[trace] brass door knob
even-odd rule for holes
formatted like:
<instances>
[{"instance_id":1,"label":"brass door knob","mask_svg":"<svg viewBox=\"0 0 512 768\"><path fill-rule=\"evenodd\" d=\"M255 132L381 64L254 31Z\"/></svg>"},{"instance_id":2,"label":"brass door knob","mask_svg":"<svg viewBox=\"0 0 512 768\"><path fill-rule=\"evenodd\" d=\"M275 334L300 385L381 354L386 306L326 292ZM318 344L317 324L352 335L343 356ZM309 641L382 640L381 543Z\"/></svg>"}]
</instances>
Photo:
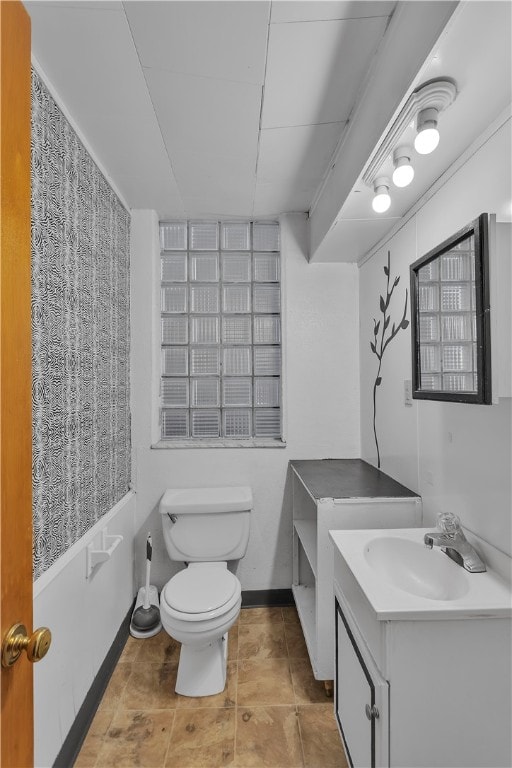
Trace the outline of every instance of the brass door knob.
<instances>
[{"instance_id":1,"label":"brass door knob","mask_svg":"<svg viewBox=\"0 0 512 768\"><path fill-rule=\"evenodd\" d=\"M23 624L17 623L10 628L5 635L2 642L1 653L1 663L2 667L7 668L11 666L17 661L23 650L26 651L28 660L34 663L40 660L46 655L51 643L51 633L49 629L45 627L37 628L29 638L26 628Z\"/></svg>"}]
</instances>

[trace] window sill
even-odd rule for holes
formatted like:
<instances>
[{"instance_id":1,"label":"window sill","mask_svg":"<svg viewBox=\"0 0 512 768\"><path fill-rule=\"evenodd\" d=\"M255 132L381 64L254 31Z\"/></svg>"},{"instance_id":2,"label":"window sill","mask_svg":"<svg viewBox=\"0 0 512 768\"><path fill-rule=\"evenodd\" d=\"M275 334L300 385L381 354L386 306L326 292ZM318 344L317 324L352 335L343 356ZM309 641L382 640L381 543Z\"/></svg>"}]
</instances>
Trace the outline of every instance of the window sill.
<instances>
[{"instance_id":1,"label":"window sill","mask_svg":"<svg viewBox=\"0 0 512 768\"><path fill-rule=\"evenodd\" d=\"M264 438L256 438L244 440L235 440L218 438L216 439L194 439L173 440L163 440L151 445L151 449L161 450L172 449L225 448L285 448L287 443L280 439Z\"/></svg>"}]
</instances>

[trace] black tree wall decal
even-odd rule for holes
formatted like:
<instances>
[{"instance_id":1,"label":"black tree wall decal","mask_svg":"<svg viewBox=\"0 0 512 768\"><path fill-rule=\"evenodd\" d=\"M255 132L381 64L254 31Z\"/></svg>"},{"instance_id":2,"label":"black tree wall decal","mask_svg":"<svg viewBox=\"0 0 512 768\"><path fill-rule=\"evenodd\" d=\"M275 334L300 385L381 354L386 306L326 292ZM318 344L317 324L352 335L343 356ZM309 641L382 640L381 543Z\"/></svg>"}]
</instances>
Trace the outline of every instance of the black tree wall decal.
<instances>
[{"instance_id":1,"label":"black tree wall decal","mask_svg":"<svg viewBox=\"0 0 512 768\"><path fill-rule=\"evenodd\" d=\"M388 313L390 303L392 295L400 280L400 276L396 277L390 286L390 253L388 250L388 256L387 265L383 269L387 279L386 294L386 298L380 295L380 310L382 314L382 318L378 321L374 318L374 337L370 344L372 352L377 356L379 363L376 377L373 388L373 426L377 455L378 468L380 468L381 462L376 426L376 399L377 389L382 383L381 371L383 356L386 349L391 341L398 333L400 329L406 329L410 322L406 319L408 294L407 288L405 294L405 304L402 318L398 326L393 322L392 327L390 332L387 331L392 317ZM379 338L379 330L381 330L380 340Z\"/></svg>"}]
</instances>

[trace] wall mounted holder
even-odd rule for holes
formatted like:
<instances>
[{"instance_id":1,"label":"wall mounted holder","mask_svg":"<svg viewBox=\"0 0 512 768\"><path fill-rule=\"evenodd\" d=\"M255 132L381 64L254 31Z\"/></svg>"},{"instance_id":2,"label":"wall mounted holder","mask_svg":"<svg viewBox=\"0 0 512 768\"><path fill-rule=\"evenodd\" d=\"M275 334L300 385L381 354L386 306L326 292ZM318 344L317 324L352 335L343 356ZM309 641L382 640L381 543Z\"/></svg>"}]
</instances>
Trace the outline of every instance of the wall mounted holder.
<instances>
[{"instance_id":1,"label":"wall mounted holder","mask_svg":"<svg viewBox=\"0 0 512 768\"><path fill-rule=\"evenodd\" d=\"M86 578L89 579L96 566L110 559L114 551L123 540L123 535L108 535L105 527L101 533L101 549L95 548L94 542L87 546L86 555Z\"/></svg>"}]
</instances>

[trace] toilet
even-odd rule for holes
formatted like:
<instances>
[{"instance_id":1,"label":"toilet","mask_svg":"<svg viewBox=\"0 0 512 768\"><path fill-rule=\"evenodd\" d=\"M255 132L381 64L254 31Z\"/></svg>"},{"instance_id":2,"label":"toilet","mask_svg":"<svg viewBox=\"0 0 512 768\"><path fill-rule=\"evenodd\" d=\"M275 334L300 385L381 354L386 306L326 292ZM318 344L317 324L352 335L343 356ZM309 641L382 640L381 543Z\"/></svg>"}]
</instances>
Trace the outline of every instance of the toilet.
<instances>
[{"instance_id":1,"label":"toilet","mask_svg":"<svg viewBox=\"0 0 512 768\"><path fill-rule=\"evenodd\" d=\"M159 504L165 544L171 560L186 563L187 567L172 577L162 589L160 597L160 610L162 625L167 633L182 644L175 690L178 694L195 697L214 695L224 690L226 679L228 632L237 619L241 606L241 586L237 577L228 570L227 561L241 559L245 554L249 538L250 516L253 502L251 488L247 487L186 488L166 490Z\"/></svg>"}]
</instances>

